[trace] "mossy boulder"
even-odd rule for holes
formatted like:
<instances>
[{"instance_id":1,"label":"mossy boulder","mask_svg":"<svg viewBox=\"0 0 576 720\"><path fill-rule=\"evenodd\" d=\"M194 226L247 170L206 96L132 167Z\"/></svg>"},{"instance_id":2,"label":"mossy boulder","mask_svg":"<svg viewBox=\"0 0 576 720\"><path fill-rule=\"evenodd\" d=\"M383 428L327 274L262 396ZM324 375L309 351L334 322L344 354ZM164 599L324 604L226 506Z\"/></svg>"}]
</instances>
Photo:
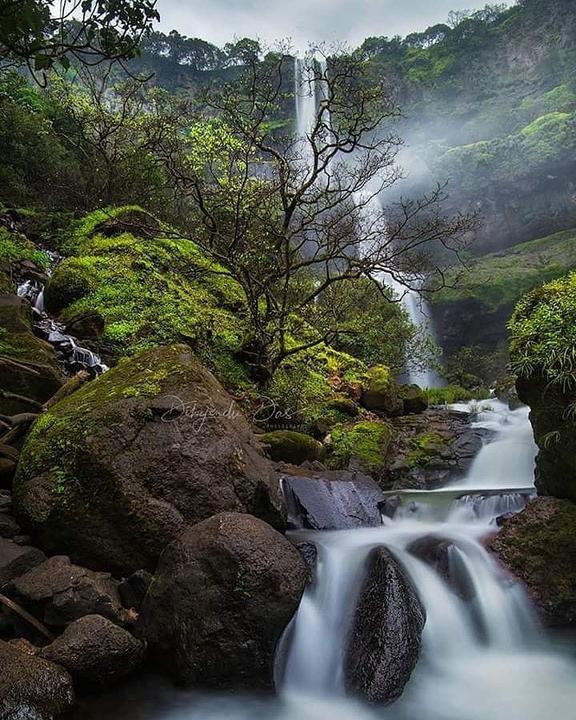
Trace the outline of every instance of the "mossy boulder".
<instances>
[{"instance_id":1,"label":"mossy boulder","mask_svg":"<svg viewBox=\"0 0 576 720\"><path fill-rule=\"evenodd\" d=\"M303 433L284 430L262 434L259 438L267 450L268 455L275 461L282 461L297 465L301 464L306 461L320 461L323 459L325 452L323 445L318 441L309 435Z\"/></svg>"},{"instance_id":2,"label":"mossy boulder","mask_svg":"<svg viewBox=\"0 0 576 720\"><path fill-rule=\"evenodd\" d=\"M422 388L415 384L411 384L407 385L400 385L398 388L398 395L401 399L403 403L403 414L417 414L425 411L428 407L428 400L426 395Z\"/></svg>"},{"instance_id":3,"label":"mossy boulder","mask_svg":"<svg viewBox=\"0 0 576 720\"><path fill-rule=\"evenodd\" d=\"M576 272L565 278L549 283L526 295L518 304L510 322L511 340L510 346L512 366L517 375L516 387L519 399L531 407L530 417L539 451L536 461L536 484L539 494L576 500L576 374L574 362L576 355Z\"/></svg>"},{"instance_id":4,"label":"mossy boulder","mask_svg":"<svg viewBox=\"0 0 576 720\"><path fill-rule=\"evenodd\" d=\"M547 497L534 499L521 513L505 520L499 534L491 540L490 547L513 574L523 581L531 597L549 622L557 624L576 623L576 505L570 501Z\"/></svg>"},{"instance_id":5,"label":"mossy boulder","mask_svg":"<svg viewBox=\"0 0 576 720\"><path fill-rule=\"evenodd\" d=\"M246 420L213 375L204 368L185 345L153 349L119 363L116 367L51 408L34 425L23 448L15 480L15 508L21 520L51 553L65 553L83 565L127 572L142 568L153 569L162 549L187 526L224 510L250 512L283 527L275 476Z\"/></svg>"},{"instance_id":6,"label":"mossy boulder","mask_svg":"<svg viewBox=\"0 0 576 720\"><path fill-rule=\"evenodd\" d=\"M31 309L28 302L14 295L0 296L0 388L11 394L0 398L0 413L8 415L17 413L35 411L35 407L23 398L28 398L36 403L44 403L62 386L63 378L51 346L33 335Z\"/></svg>"},{"instance_id":7,"label":"mossy boulder","mask_svg":"<svg viewBox=\"0 0 576 720\"><path fill-rule=\"evenodd\" d=\"M398 393L398 387L389 368L382 365L372 367L368 372L361 399L362 404L366 409L386 415L391 417L401 415L404 410L404 404L402 399Z\"/></svg>"},{"instance_id":8,"label":"mossy boulder","mask_svg":"<svg viewBox=\"0 0 576 720\"><path fill-rule=\"evenodd\" d=\"M385 466L388 453L393 436L393 429L388 423L380 421L361 421L354 424L342 425L333 428L331 432L331 448L328 463L331 468L338 469L354 468L371 475L378 475Z\"/></svg>"},{"instance_id":9,"label":"mossy boulder","mask_svg":"<svg viewBox=\"0 0 576 720\"><path fill-rule=\"evenodd\" d=\"M45 291L46 309L67 324L90 314L96 314L102 319L100 341L110 353L119 356L132 355L149 348L183 341L192 347L200 359L228 386L236 388L247 384L247 374L237 358L245 333L245 302L241 288L225 270L206 257L192 241L181 238L143 210L129 207L100 210L89 214L73 227L65 244L68 257L58 265Z\"/></svg>"}]
</instances>

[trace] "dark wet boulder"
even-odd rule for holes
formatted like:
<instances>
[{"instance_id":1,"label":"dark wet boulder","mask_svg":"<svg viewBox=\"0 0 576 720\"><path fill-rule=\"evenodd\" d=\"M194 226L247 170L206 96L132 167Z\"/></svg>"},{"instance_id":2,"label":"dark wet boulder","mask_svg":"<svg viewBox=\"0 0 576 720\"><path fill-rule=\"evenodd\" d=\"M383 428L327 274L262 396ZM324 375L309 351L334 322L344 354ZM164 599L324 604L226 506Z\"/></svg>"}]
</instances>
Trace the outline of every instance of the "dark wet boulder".
<instances>
[{"instance_id":1,"label":"dark wet boulder","mask_svg":"<svg viewBox=\"0 0 576 720\"><path fill-rule=\"evenodd\" d=\"M21 534L21 529L15 518L11 514L0 512L0 538L11 539Z\"/></svg>"},{"instance_id":2,"label":"dark wet boulder","mask_svg":"<svg viewBox=\"0 0 576 720\"><path fill-rule=\"evenodd\" d=\"M87 615L75 621L67 627L62 635L41 650L40 656L64 667L79 684L84 685L105 687L115 683L135 670L142 661L144 653L144 644L124 629L116 625L109 620L99 615Z\"/></svg>"},{"instance_id":3,"label":"dark wet boulder","mask_svg":"<svg viewBox=\"0 0 576 720\"><path fill-rule=\"evenodd\" d=\"M450 588L460 597L467 600L472 600L474 596L474 590L470 584L468 576L462 565L451 557L451 550L455 547L453 542L444 538L432 535L428 535L414 541L406 548L410 553L431 567L437 574L441 576Z\"/></svg>"},{"instance_id":4,"label":"dark wet boulder","mask_svg":"<svg viewBox=\"0 0 576 720\"><path fill-rule=\"evenodd\" d=\"M67 556L53 556L14 580L9 589L12 596L46 624L52 626L64 626L83 616L91 614L99 614L117 623L126 621L126 614L121 604L116 581L107 573L94 571L72 564Z\"/></svg>"},{"instance_id":5,"label":"dark wet boulder","mask_svg":"<svg viewBox=\"0 0 576 720\"><path fill-rule=\"evenodd\" d=\"M66 325L65 332L70 334L77 338L97 338L103 333L105 326L105 322L101 315L96 311L83 313L72 318Z\"/></svg>"},{"instance_id":6,"label":"dark wet boulder","mask_svg":"<svg viewBox=\"0 0 576 720\"><path fill-rule=\"evenodd\" d=\"M428 400L422 388L415 384L409 384L407 385L400 385L398 388L398 396L402 399L403 405L403 415L414 414L418 414L424 412L428 407Z\"/></svg>"},{"instance_id":7,"label":"dark wet boulder","mask_svg":"<svg viewBox=\"0 0 576 720\"><path fill-rule=\"evenodd\" d=\"M542 613L545 620L552 624L576 624L576 505L570 501L547 497L540 497L531 501L522 512L502 521L500 532L490 541L489 547L512 573L523 582L530 596Z\"/></svg>"},{"instance_id":8,"label":"dark wet boulder","mask_svg":"<svg viewBox=\"0 0 576 720\"><path fill-rule=\"evenodd\" d=\"M402 567L385 548L377 548L370 553L367 564L367 574L361 589L349 638L344 670L347 688L370 702L381 703L391 703L400 696L419 658L422 633L425 622L425 610Z\"/></svg>"},{"instance_id":9,"label":"dark wet boulder","mask_svg":"<svg viewBox=\"0 0 576 720\"><path fill-rule=\"evenodd\" d=\"M21 546L8 539L0 538L0 588L13 579L22 575L41 563L46 559L44 553L36 548L28 546Z\"/></svg>"},{"instance_id":10,"label":"dark wet boulder","mask_svg":"<svg viewBox=\"0 0 576 720\"><path fill-rule=\"evenodd\" d=\"M320 473L314 473L309 476L282 473L281 482L287 505L290 525L297 528L307 528L320 530L349 528L367 526L376 526L382 523L378 504L383 498L382 492L372 479L360 473L348 472L325 471Z\"/></svg>"},{"instance_id":11,"label":"dark wet boulder","mask_svg":"<svg viewBox=\"0 0 576 720\"><path fill-rule=\"evenodd\" d=\"M285 430L280 430L259 435L258 438L262 443L271 459L278 462L282 461L297 465L307 461L311 462L323 460L325 453L323 445L318 441L309 435L303 433Z\"/></svg>"},{"instance_id":12,"label":"dark wet boulder","mask_svg":"<svg viewBox=\"0 0 576 720\"><path fill-rule=\"evenodd\" d=\"M58 366L51 346L33 335L32 330L31 306L27 301L14 295L1 295L0 300L0 334L2 338L2 351L0 355L0 388L6 391L7 395L0 395L0 414L9 415L38 410L34 403L43 403L55 394L63 382L62 374Z\"/></svg>"},{"instance_id":13,"label":"dark wet boulder","mask_svg":"<svg viewBox=\"0 0 576 720\"><path fill-rule=\"evenodd\" d=\"M114 570L124 574L141 569L153 570L162 549L186 527L223 510L250 512L280 527L284 527L277 479L246 419L213 375L201 365L187 346L172 346L151 350L126 360L51 408L35 424L23 448L14 485L16 515L49 552L68 554L80 564Z\"/></svg>"},{"instance_id":14,"label":"dark wet boulder","mask_svg":"<svg viewBox=\"0 0 576 720\"><path fill-rule=\"evenodd\" d=\"M185 684L216 688L239 688L243 690L272 686L274 652L282 632L296 611L308 577L308 570L300 553L285 537L257 518L245 514L221 513L188 529L165 549L161 557L154 581L144 601L137 633L147 640L150 654L157 664Z\"/></svg>"},{"instance_id":15,"label":"dark wet boulder","mask_svg":"<svg viewBox=\"0 0 576 720\"><path fill-rule=\"evenodd\" d=\"M26 652L12 644L0 641L0 717L4 720L53 720L71 709L74 701L74 692L71 677L65 669L49 661Z\"/></svg>"},{"instance_id":16,"label":"dark wet boulder","mask_svg":"<svg viewBox=\"0 0 576 720\"><path fill-rule=\"evenodd\" d=\"M402 415L404 407L403 401L398 394L398 387L389 368L380 364L370 369L367 374L367 379L362 392L361 403L366 409L392 417Z\"/></svg>"},{"instance_id":17,"label":"dark wet boulder","mask_svg":"<svg viewBox=\"0 0 576 720\"><path fill-rule=\"evenodd\" d=\"M122 603L125 608L132 608L139 610L153 578L152 574L145 570L138 570L128 577L123 579L118 585L118 589Z\"/></svg>"}]
</instances>

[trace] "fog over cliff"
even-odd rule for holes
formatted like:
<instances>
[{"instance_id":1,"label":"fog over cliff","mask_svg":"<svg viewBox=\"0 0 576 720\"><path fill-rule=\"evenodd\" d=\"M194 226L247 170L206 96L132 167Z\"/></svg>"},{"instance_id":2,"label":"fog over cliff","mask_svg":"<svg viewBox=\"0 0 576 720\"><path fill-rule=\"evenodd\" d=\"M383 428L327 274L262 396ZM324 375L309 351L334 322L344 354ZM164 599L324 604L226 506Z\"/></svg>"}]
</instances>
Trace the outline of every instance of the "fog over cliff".
<instances>
[{"instance_id":1,"label":"fog over cliff","mask_svg":"<svg viewBox=\"0 0 576 720\"><path fill-rule=\"evenodd\" d=\"M464 8L472 10L485 6L485 0L316 0L312 3L307 0L209 0L195 0L191 3L183 3L179 0L157 0L161 18L160 29L167 32L176 27L180 33L193 37L199 37L220 45L237 37L257 37L270 44L279 38L291 37L297 47L306 47L308 43L343 41L358 45L367 37L377 35L402 35L421 30L432 24L444 21L450 11Z\"/></svg>"}]
</instances>

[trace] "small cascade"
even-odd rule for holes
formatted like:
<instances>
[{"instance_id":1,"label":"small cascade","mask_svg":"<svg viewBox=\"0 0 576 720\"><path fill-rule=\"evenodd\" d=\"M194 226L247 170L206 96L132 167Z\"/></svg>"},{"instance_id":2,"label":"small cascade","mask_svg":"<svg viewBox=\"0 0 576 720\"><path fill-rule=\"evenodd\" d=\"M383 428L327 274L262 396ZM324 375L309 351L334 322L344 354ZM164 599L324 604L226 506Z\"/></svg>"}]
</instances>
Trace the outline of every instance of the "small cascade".
<instances>
[{"instance_id":1,"label":"small cascade","mask_svg":"<svg viewBox=\"0 0 576 720\"><path fill-rule=\"evenodd\" d=\"M65 325L51 318L45 311L44 298L44 285L38 280L25 279L17 288L17 295L28 300L32 306L34 315L33 328L35 334L48 342L54 347L56 356L66 371L72 373L85 370L95 377L108 370L108 366L104 364L99 356L88 348L82 346L77 339L66 331ZM53 262L58 262L61 258L53 252L49 255Z\"/></svg>"},{"instance_id":2,"label":"small cascade","mask_svg":"<svg viewBox=\"0 0 576 720\"><path fill-rule=\"evenodd\" d=\"M306 591L299 612L284 636L278 656L277 679L286 699L329 698L341 708L348 707L349 719L375 717L392 720L543 720L554 706L555 720L570 720L575 696L576 667L568 659L554 653L546 641L524 589L504 572L483 545L483 537L495 531L499 515L520 511L533 493L534 445L528 441L529 422L524 408L512 411L497 401L477 412L476 422L495 431L482 449L462 486L477 489L466 492L449 489L420 493L407 491L408 502L400 503L392 517L383 517L383 526L333 532L299 532L297 540L315 543L319 554L314 582ZM386 547L403 566L426 609L422 656L401 698L389 709L380 709L373 715L364 709L360 715L346 696L343 662L349 632L368 554L376 547ZM445 552L441 568L431 564L430 557ZM521 490L514 489L521 476L518 467L524 472ZM498 448L498 466L494 465L494 448ZM486 484L484 492L476 483L481 479Z\"/></svg>"}]
</instances>

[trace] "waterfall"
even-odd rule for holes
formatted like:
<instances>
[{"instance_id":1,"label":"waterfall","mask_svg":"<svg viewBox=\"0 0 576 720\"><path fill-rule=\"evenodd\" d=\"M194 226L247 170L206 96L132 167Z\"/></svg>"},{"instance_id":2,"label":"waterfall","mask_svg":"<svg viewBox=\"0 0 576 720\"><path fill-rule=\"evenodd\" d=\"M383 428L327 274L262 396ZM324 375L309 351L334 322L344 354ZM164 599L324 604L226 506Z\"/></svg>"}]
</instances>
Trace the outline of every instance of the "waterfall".
<instances>
[{"instance_id":1,"label":"waterfall","mask_svg":"<svg viewBox=\"0 0 576 720\"><path fill-rule=\"evenodd\" d=\"M557 720L569 720L574 714L576 667L564 657L553 653L544 638L532 607L521 586L506 575L482 544L482 539L495 529L495 518L503 512L521 510L527 496L512 489L519 482L528 490L533 484L534 445L525 408L513 411L497 401L479 411L476 422L496 432L480 451L462 487L477 487L475 492L454 499L454 493L440 491L422 494L429 497L437 496L444 509L428 513L426 499L400 508L393 518L383 518L383 527L327 532L299 532L302 538L318 547L318 565L314 582L307 590L295 619L284 635L278 658L278 685L292 704L303 698L318 697L338 703L341 712L349 701L344 694L343 659L349 630L367 556L376 547L386 547L404 567L426 609L422 656L402 698L390 708L379 710L375 715L350 704L346 718L375 717L406 720L539 720L550 715ZM453 590L448 579L413 553L413 543L432 538L439 539L447 543L451 574L466 591L466 600ZM481 493L482 487L490 489L484 498Z\"/></svg>"}]
</instances>

